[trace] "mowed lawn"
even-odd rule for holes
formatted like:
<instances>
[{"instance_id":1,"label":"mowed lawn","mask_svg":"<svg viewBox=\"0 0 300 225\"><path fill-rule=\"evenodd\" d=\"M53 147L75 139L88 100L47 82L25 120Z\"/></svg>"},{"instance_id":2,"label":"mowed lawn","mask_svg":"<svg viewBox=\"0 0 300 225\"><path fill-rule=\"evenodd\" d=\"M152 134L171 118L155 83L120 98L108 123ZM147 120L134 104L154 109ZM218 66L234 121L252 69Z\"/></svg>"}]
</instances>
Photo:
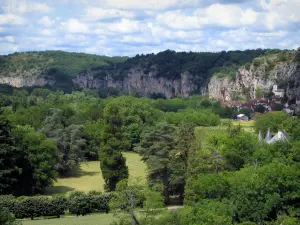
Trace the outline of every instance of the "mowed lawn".
<instances>
[{"instance_id":1,"label":"mowed lawn","mask_svg":"<svg viewBox=\"0 0 300 225\"><path fill-rule=\"evenodd\" d=\"M109 225L114 219L114 214L110 213L112 214L95 214L84 216L78 216L80 217L72 216L66 216L62 218L45 219L37 220L39 219L31 220L22 220L22 224L25 225Z\"/></svg>"},{"instance_id":2,"label":"mowed lawn","mask_svg":"<svg viewBox=\"0 0 300 225\"><path fill-rule=\"evenodd\" d=\"M100 161L93 161L91 162L82 163L80 167L80 171L78 171L72 176L64 178L58 178L56 182L53 187L47 189L45 194L50 195L60 193L66 193L70 191L76 190L88 192L88 191L95 190L104 191L104 181L101 173L100 166ZM139 182L141 184L146 184L146 164L141 160L141 156L136 153L130 152L126 152L122 154L125 156L127 165L129 170L129 179L130 181L134 180Z\"/></svg>"}]
</instances>

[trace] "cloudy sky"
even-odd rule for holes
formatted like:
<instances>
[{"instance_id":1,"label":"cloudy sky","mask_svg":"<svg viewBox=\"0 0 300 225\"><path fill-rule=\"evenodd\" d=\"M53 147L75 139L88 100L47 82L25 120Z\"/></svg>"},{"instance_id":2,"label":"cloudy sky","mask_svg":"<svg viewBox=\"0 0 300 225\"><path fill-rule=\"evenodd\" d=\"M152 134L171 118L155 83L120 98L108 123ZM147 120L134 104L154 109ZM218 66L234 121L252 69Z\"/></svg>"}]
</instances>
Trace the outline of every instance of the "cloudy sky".
<instances>
[{"instance_id":1,"label":"cloudy sky","mask_svg":"<svg viewBox=\"0 0 300 225\"><path fill-rule=\"evenodd\" d=\"M102 55L127 55L132 56L139 53L155 53L167 49L172 49L178 51L214 51L240 49L270 48L291 49L300 46L300 0L43 0L0 0L0 54L5 54L22 51L43 50L61 50L79 52L94 53Z\"/></svg>"}]
</instances>

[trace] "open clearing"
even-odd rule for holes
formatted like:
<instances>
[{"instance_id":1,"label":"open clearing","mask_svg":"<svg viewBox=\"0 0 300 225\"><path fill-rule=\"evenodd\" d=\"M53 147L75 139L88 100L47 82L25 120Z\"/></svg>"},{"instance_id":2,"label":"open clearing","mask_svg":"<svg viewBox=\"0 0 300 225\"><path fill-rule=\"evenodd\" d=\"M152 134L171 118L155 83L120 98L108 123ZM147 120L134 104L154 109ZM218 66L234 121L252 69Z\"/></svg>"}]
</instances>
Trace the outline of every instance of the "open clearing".
<instances>
[{"instance_id":1,"label":"open clearing","mask_svg":"<svg viewBox=\"0 0 300 225\"><path fill-rule=\"evenodd\" d=\"M108 225L112 222L114 218L114 214L90 214L92 215L83 216L85 217L79 216L80 217L72 216L70 217L66 216L63 218L44 219L38 220L39 219L33 220L22 220L22 224L25 225Z\"/></svg>"},{"instance_id":2,"label":"open clearing","mask_svg":"<svg viewBox=\"0 0 300 225\"><path fill-rule=\"evenodd\" d=\"M100 166L100 161L92 161L81 164L80 171L78 171L72 176L64 178L58 178L54 186L47 189L45 194L49 195L61 193L66 193L70 191L77 190L87 192L92 190L96 190L103 191L104 189L104 181L101 173ZM129 181L136 180L141 184L146 184L146 164L142 161L140 156L136 153L130 152L126 152L122 154L124 154L129 171Z\"/></svg>"},{"instance_id":3,"label":"open clearing","mask_svg":"<svg viewBox=\"0 0 300 225\"><path fill-rule=\"evenodd\" d=\"M218 135L227 132L228 124L230 120L226 119L223 119L221 125L217 126L213 126L207 127L200 126L195 128L195 135L197 142L199 146L204 147L206 146L206 142L208 137L214 135ZM255 126L255 121L231 121L232 125L233 126L239 126L239 124L244 131L254 133L255 131L254 124Z\"/></svg>"}]
</instances>

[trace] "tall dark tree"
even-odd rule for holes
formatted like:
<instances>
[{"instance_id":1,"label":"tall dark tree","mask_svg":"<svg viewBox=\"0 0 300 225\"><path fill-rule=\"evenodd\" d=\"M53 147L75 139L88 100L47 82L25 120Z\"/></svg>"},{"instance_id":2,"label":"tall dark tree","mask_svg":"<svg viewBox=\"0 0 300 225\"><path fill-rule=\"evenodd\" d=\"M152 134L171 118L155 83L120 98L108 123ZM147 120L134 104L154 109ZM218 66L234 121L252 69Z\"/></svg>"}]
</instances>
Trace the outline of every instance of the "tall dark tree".
<instances>
[{"instance_id":1,"label":"tall dark tree","mask_svg":"<svg viewBox=\"0 0 300 225\"><path fill-rule=\"evenodd\" d=\"M174 194L179 194L181 203L183 203L185 186L187 177L188 158L190 150L195 143L194 129L194 125L190 124L182 124L176 133L175 140L175 145L174 149L170 154L170 168L172 172L171 174L170 181L171 188Z\"/></svg>"},{"instance_id":2,"label":"tall dark tree","mask_svg":"<svg viewBox=\"0 0 300 225\"><path fill-rule=\"evenodd\" d=\"M4 111L0 110L0 194L4 194L11 193L12 191L12 185L13 185L17 182L19 174L20 174L21 170L17 166L18 151L17 150L14 146L14 140L12 136L11 131L12 127L9 121L4 117L3 112Z\"/></svg>"},{"instance_id":3,"label":"tall dark tree","mask_svg":"<svg viewBox=\"0 0 300 225\"><path fill-rule=\"evenodd\" d=\"M165 123L160 123L151 128L143 134L141 142L137 149L142 156L143 161L147 162L148 170L148 177L150 186L154 187L157 185L163 185L163 192L165 203L169 205L170 199L170 183L171 175L170 162L171 164L170 155L174 149L175 143L174 136L174 132L176 132L176 128L172 125Z\"/></svg>"},{"instance_id":4,"label":"tall dark tree","mask_svg":"<svg viewBox=\"0 0 300 225\"><path fill-rule=\"evenodd\" d=\"M112 103L107 105L104 112L104 129L101 140L101 146L99 156L100 162L100 166L105 183L105 189L112 191L116 189L116 184L120 181L128 178L128 169L126 165L126 161L121 152L130 149L130 144L124 137L122 130L123 124L123 120L120 114L120 110L118 105Z\"/></svg>"}]
</instances>

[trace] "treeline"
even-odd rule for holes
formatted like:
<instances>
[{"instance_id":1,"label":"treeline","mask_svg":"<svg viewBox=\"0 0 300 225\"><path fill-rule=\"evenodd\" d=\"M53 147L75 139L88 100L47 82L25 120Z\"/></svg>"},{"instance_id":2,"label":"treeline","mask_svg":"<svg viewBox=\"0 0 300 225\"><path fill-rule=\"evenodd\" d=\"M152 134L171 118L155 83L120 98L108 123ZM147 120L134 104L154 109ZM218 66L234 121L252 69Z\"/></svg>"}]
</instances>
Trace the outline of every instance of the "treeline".
<instances>
[{"instance_id":1,"label":"treeline","mask_svg":"<svg viewBox=\"0 0 300 225\"><path fill-rule=\"evenodd\" d=\"M127 75L130 68L137 67L141 68L146 74L152 71L159 77L165 77L169 79L173 79L180 78L180 74L184 72L188 72L194 75L196 80L201 84L205 82L207 78L211 76L214 73L228 67L236 66L240 66L252 61L255 58L263 54L266 50L259 49L255 50L235 51L224 51L215 53L203 52L195 53L197 52L176 52L171 50L167 50L156 54L138 55L128 59L122 63L117 64L115 66L117 73L115 73L117 78L121 78Z\"/></svg>"},{"instance_id":2,"label":"treeline","mask_svg":"<svg viewBox=\"0 0 300 225\"><path fill-rule=\"evenodd\" d=\"M112 57L96 55L80 53L59 51L34 51L30 52L18 53L11 54L4 56L0 56L0 76L6 76L10 74L25 76L49 75L52 76L75 76L79 73L89 68L96 68L106 66L113 64L118 63L125 61L128 57Z\"/></svg>"}]
</instances>

